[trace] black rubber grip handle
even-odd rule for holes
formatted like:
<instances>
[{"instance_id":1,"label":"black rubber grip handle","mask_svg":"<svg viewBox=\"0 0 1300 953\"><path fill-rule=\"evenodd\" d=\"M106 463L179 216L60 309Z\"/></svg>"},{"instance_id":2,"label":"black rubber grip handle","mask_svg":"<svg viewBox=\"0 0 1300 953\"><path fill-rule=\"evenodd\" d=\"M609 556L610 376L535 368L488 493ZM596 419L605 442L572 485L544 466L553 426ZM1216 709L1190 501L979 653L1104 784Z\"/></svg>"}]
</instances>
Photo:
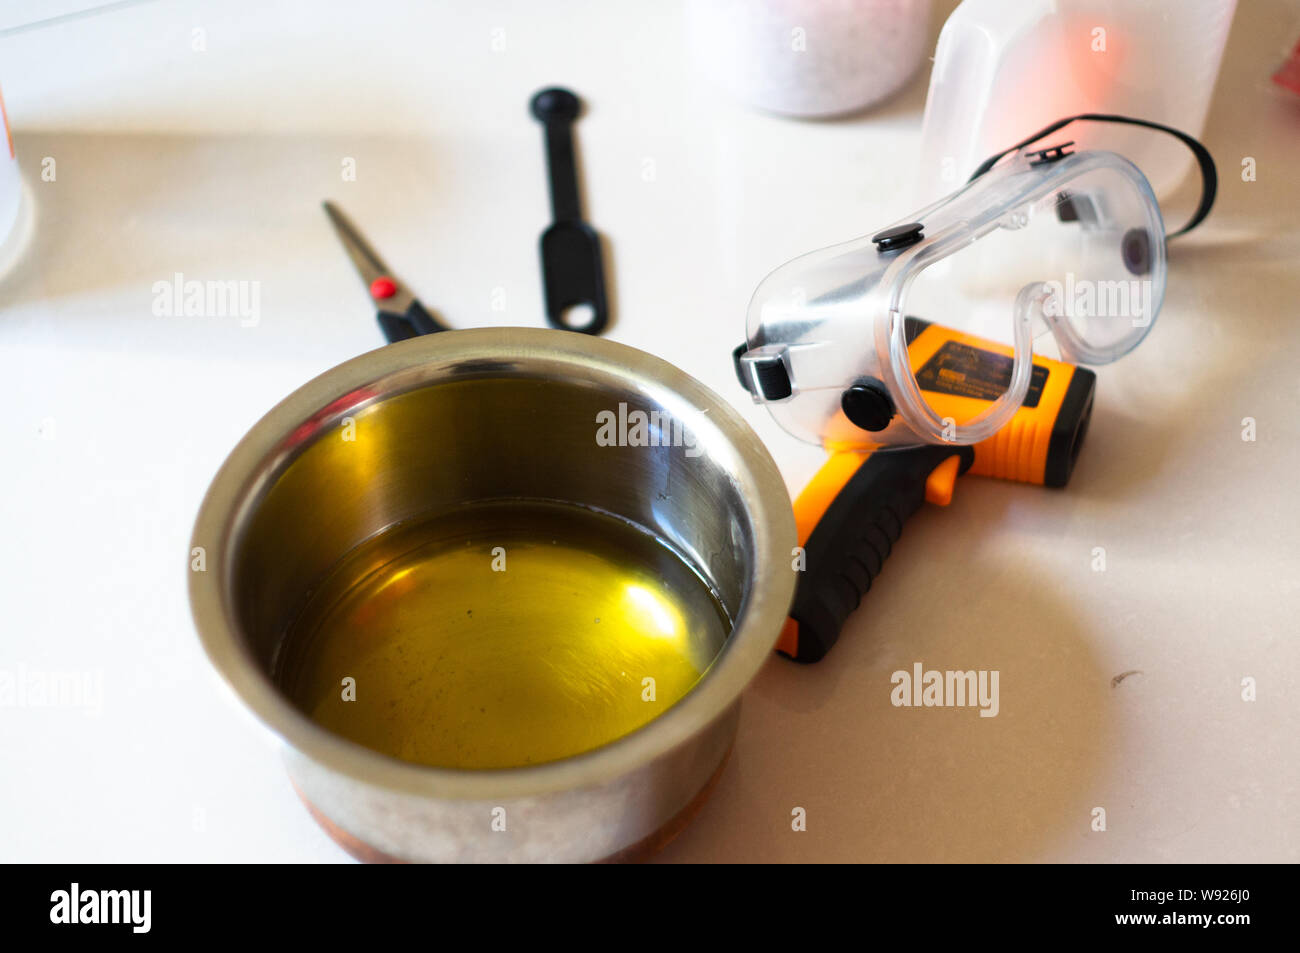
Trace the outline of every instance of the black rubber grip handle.
<instances>
[{"instance_id":1,"label":"black rubber grip handle","mask_svg":"<svg viewBox=\"0 0 1300 953\"><path fill-rule=\"evenodd\" d=\"M379 310L377 319L387 341L393 343L416 336L449 330L448 326L442 323L417 300L412 300L405 313Z\"/></svg>"},{"instance_id":2,"label":"black rubber grip handle","mask_svg":"<svg viewBox=\"0 0 1300 953\"><path fill-rule=\"evenodd\" d=\"M816 662L825 656L837 640L845 621L858 607L901 534L904 522L925 502L927 477L943 462L955 456L959 458L959 472L964 473L974 462L973 446L929 445L901 450L878 451L867 456L819 520L804 547L805 566L800 576L790 616L798 625L797 654L789 656L800 662Z\"/></svg>"},{"instance_id":3,"label":"black rubber grip handle","mask_svg":"<svg viewBox=\"0 0 1300 953\"><path fill-rule=\"evenodd\" d=\"M391 344L417 336L417 332L401 316L388 312L380 311L376 317L387 342Z\"/></svg>"},{"instance_id":4,"label":"black rubber grip handle","mask_svg":"<svg viewBox=\"0 0 1300 953\"><path fill-rule=\"evenodd\" d=\"M417 300L413 300L408 307L404 317L407 322L417 333L421 335L439 332L450 329L443 324Z\"/></svg>"}]
</instances>

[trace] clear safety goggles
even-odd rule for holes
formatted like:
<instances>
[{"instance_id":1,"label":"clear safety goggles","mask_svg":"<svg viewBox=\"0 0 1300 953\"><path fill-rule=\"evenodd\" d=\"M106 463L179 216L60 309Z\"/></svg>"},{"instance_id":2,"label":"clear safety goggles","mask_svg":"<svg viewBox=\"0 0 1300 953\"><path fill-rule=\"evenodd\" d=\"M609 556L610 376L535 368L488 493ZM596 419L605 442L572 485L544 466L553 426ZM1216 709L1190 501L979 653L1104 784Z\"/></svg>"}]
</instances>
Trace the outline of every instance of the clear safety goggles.
<instances>
[{"instance_id":1,"label":"clear safety goggles","mask_svg":"<svg viewBox=\"0 0 1300 953\"><path fill-rule=\"evenodd\" d=\"M1212 205L1216 183L1212 159L1199 143L1177 131L1141 120L1089 115L1063 120L989 161L958 192L872 235L806 254L777 269L758 286L748 310L746 343L735 352L737 374L756 401L766 403L780 426L799 439L834 447L980 442L1005 425L1032 391L1034 352L1053 342L1062 361L1104 365L1130 352L1149 334L1164 299L1166 280L1166 235L1159 205L1142 171L1122 156L1101 150L1070 152L1071 142L1030 152L1026 147L1076 119L1128 122L1169 132L1191 146L1200 163L1204 184L1200 208L1178 235L1197 225ZM938 346L913 347L918 328L937 323L955 332ZM972 341L980 342L978 359L971 353Z\"/></svg>"}]
</instances>

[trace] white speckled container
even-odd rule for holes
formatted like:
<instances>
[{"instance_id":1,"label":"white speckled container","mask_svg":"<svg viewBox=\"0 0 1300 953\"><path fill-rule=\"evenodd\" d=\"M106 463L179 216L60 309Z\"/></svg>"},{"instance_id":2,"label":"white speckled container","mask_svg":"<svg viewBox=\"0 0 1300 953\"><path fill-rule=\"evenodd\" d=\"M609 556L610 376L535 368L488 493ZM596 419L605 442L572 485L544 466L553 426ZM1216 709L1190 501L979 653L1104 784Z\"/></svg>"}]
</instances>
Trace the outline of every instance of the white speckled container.
<instances>
[{"instance_id":1,"label":"white speckled container","mask_svg":"<svg viewBox=\"0 0 1300 953\"><path fill-rule=\"evenodd\" d=\"M902 87L919 66L926 51L931 1L921 0L688 0L686 10L688 37L697 69L738 99L757 108L798 117L826 117L854 112L879 102Z\"/></svg>"}]
</instances>

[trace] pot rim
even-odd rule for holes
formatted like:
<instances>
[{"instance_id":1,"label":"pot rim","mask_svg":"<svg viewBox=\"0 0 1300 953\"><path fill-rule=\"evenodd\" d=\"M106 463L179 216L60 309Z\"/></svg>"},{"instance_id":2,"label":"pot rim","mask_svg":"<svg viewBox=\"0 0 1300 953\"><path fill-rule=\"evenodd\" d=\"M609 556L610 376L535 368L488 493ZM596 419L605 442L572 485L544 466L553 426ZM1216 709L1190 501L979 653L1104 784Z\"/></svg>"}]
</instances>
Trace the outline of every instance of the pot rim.
<instances>
[{"instance_id":1,"label":"pot rim","mask_svg":"<svg viewBox=\"0 0 1300 953\"><path fill-rule=\"evenodd\" d=\"M223 462L200 505L190 547L205 547L206 571L189 571L189 593L194 623L209 660L245 706L287 744L324 767L370 785L423 797L486 800L523 797L604 784L647 764L689 740L729 710L771 654L792 601L796 578L787 557L797 540L792 509L783 479L767 449L737 411L704 385L669 363L630 346L574 332L539 328L484 328L437 333L387 345L337 365L298 388L260 419ZM279 474L291 452L285 445L310 423L317 430L369 403L432 383L477 362L483 367L545 365L603 378L643 392L670 408L695 411L686 423L715 429L753 524L754 548L749 587L726 643L700 680L681 700L642 727L601 747L556 761L503 769L461 769L424 766L382 754L322 729L284 697L241 638L228 585L235 551L235 530ZM718 458L721 449L715 439L709 454Z\"/></svg>"}]
</instances>

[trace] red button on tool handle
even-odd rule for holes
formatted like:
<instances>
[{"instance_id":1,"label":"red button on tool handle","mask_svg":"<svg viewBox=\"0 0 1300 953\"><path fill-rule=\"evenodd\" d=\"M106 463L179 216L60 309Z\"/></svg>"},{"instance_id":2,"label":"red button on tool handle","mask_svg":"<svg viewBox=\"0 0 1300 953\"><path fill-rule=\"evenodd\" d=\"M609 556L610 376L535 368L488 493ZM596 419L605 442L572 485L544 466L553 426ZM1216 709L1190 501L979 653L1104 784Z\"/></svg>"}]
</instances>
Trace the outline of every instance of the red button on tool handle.
<instances>
[{"instance_id":1,"label":"red button on tool handle","mask_svg":"<svg viewBox=\"0 0 1300 953\"><path fill-rule=\"evenodd\" d=\"M396 283L393 279L386 277L381 277L374 280L370 287L370 291L373 298L382 300L393 297L397 291L397 287Z\"/></svg>"}]
</instances>

